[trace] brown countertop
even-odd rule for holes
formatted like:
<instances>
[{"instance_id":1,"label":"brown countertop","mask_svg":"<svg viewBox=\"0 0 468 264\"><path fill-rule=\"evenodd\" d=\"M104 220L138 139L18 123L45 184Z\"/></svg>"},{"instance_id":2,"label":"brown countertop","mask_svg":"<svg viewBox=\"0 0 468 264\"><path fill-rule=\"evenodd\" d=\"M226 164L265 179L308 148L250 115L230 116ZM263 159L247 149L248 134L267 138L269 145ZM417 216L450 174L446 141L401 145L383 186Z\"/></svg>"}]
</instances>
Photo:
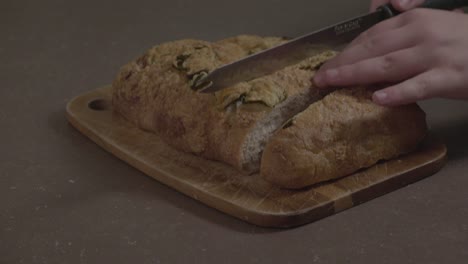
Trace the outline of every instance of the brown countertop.
<instances>
[{"instance_id":1,"label":"brown countertop","mask_svg":"<svg viewBox=\"0 0 468 264\"><path fill-rule=\"evenodd\" d=\"M177 0L161 2L152 0L124 1L60 1L56 0L30 1L3 2L0 11L0 240L0 263L466 263L468 256L468 103L443 100L432 100L421 104L428 114L428 120L434 133L440 135L448 145L450 157L447 166L436 175L380 198L309 225L289 230L261 229L220 213L178 193L155 181L110 155L80 134L67 123L64 113L66 103L74 96L111 82L119 67L156 43L187 37L212 40L243 33L296 36L326 24L367 11L367 1L267 1L199 1Z\"/></svg>"}]
</instances>

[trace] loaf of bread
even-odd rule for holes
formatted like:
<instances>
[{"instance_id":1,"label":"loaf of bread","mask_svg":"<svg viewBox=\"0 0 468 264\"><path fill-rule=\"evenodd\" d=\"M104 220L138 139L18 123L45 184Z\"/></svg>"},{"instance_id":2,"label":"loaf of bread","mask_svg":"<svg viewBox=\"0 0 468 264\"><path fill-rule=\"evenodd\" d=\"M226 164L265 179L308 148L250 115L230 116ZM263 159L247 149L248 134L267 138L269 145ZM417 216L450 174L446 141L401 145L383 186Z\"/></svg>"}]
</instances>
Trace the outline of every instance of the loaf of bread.
<instances>
[{"instance_id":1,"label":"loaf of bread","mask_svg":"<svg viewBox=\"0 0 468 264\"><path fill-rule=\"evenodd\" d=\"M254 36L239 36L212 43L198 40L183 40L162 44L151 49L138 59L124 66L113 83L113 104L115 111L142 129L156 133L176 149L209 159L224 162L247 174L260 171L265 179L285 188L300 188L322 181L344 176L362 168L370 166L382 159L390 159L414 149L425 135L426 128L424 112L416 105L392 108L386 108L372 104L369 93L362 87L335 92L322 99L317 88L313 86L311 79L314 73L323 62L335 55L332 51L325 52L267 76L239 84L213 94L204 94L193 91L193 83L217 67L284 42L282 38L265 38Z\"/></svg>"}]
</instances>

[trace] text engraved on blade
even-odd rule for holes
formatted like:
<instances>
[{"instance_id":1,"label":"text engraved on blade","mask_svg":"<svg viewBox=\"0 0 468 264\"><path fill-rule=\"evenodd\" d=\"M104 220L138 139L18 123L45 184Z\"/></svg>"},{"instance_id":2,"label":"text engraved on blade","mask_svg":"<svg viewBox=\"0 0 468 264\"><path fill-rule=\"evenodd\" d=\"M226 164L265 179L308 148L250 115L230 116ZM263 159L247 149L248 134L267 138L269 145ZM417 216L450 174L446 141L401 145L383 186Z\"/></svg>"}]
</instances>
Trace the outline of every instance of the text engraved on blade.
<instances>
[{"instance_id":1,"label":"text engraved on blade","mask_svg":"<svg viewBox=\"0 0 468 264\"><path fill-rule=\"evenodd\" d=\"M362 18L358 18L358 19L348 22L347 23L335 26L334 30L336 35L338 36L339 35L362 28L361 27Z\"/></svg>"}]
</instances>

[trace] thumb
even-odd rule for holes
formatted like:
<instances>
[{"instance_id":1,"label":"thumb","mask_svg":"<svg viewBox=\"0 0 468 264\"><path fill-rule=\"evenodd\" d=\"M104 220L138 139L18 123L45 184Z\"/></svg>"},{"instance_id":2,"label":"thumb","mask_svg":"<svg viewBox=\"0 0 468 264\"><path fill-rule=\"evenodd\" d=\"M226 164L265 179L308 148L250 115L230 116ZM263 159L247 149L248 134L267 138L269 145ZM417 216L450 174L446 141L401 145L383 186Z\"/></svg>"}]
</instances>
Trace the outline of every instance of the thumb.
<instances>
[{"instance_id":1,"label":"thumb","mask_svg":"<svg viewBox=\"0 0 468 264\"><path fill-rule=\"evenodd\" d=\"M426 1L424 0L391 0L391 3L397 10L402 11L406 11L417 7L421 5Z\"/></svg>"}]
</instances>

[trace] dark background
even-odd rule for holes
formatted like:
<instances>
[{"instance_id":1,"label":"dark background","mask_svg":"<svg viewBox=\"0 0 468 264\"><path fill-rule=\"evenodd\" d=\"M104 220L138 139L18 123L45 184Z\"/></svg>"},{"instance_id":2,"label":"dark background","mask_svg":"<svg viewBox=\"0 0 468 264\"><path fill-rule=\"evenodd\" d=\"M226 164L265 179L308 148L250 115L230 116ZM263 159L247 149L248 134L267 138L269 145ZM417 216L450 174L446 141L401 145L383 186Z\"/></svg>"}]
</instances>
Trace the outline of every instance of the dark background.
<instances>
[{"instance_id":1,"label":"dark background","mask_svg":"<svg viewBox=\"0 0 468 264\"><path fill-rule=\"evenodd\" d=\"M368 1L311 0L203 1L178 0L168 1L114 1L2 0L0 8L0 263L465 263L468 259L468 149L468 103L433 99L421 104L426 111L432 131L442 137L449 147L450 161L441 172L427 179L357 207L308 225L290 230L263 229L245 223L211 209L160 184L105 152L72 128L64 117L65 104L74 96L111 82L119 67L157 43L183 38L214 40L243 33L284 36L296 36L320 27L368 11Z\"/></svg>"}]
</instances>

